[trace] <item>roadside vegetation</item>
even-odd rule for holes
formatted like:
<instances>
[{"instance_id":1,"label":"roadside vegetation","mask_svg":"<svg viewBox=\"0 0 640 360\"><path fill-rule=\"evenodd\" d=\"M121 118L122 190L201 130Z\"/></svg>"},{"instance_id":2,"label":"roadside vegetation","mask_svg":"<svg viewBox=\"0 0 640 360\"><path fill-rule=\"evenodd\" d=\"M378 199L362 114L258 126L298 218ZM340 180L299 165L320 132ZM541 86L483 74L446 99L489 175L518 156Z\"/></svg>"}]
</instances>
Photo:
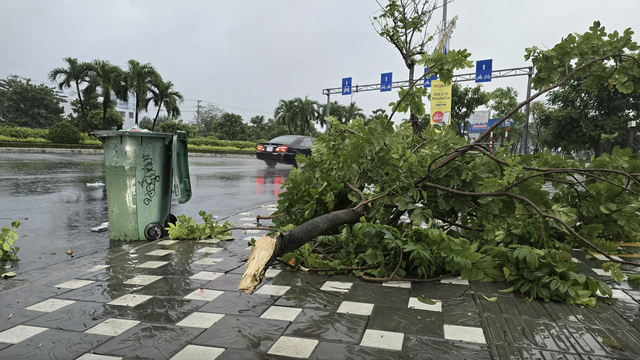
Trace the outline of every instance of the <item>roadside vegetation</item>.
<instances>
[{"instance_id":1,"label":"roadside vegetation","mask_svg":"<svg viewBox=\"0 0 640 360\"><path fill-rule=\"evenodd\" d=\"M617 282L639 280L633 272L640 264L628 259L619 244L638 242L640 231L640 158L631 145L624 149L614 145L624 141L613 125L615 118L603 114L602 123L593 109L606 103L572 102L561 94L575 89L583 99L613 96L628 100L640 91L640 46L632 39L633 30L609 32L597 21L585 33L571 33L549 49L525 48L524 58L536 67L532 85L536 93L521 103L505 101L514 91L502 91L488 96L499 108L500 120L471 142L457 134L456 129L418 123L425 117L424 90L419 76L406 90L402 88L389 116L366 124L359 119L345 124L329 117L329 132L317 139L312 156L298 159L302 170L293 169L286 180L273 221L273 232L256 242L239 288L251 294L269 263L281 262L293 269L333 273L349 271L369 281L434 281L453 276L481 282L504 281L509 285L505 292L518 292L527 302L536 299L594 306L599 298L611 303L612 289L604 280L583 273L583 266L573 261L573 249L582 249L607 259L602 268ZM472 67L467 50L450 50L446 53L414 51L403 39L420 39L433 10L422 0L389 0L374 19L379 34L393 44L407 63L427 68L445 83L451 82L454 71ZM538 152L527 156L515 154L516 141L505 142L493 152L484 141L505 121L518 118L522 108L544 94L549 94L551 110L539 109ZM573 141L574 149L591 149L602 142L601 157L592 156L589 163L565 155L566 143L557 155L549 150L561 147L543 121L546 115L567 122L583 121L585 134L594 133L595 137L574 139L566 135L562 141ZM408 121L397 127L391 120L396 112L410 114ZM583 106L585 111L575 115L569 110ZM628 115L638 118L633 109Z\"/></svg>"}]
</instances>

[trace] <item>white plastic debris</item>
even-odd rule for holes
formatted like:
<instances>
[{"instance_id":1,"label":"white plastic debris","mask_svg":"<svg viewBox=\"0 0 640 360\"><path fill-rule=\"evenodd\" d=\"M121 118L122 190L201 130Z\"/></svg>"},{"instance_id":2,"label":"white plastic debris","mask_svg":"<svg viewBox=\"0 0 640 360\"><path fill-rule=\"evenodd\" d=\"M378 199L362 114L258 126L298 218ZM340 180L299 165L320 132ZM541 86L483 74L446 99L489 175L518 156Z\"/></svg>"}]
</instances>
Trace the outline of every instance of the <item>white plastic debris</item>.
<instances>
[{"instance_id":1,"label":"white plastic debris","mask_svg":"<svg viewBox=\"0 0 640 360\"><path fill-rule=\"evenodd\" d=\"M110 223L106 222L104 223L103 223L99 226L91 228L91 231L94 232L100 232L107 231Z\"/></svg>"}]
</instances>

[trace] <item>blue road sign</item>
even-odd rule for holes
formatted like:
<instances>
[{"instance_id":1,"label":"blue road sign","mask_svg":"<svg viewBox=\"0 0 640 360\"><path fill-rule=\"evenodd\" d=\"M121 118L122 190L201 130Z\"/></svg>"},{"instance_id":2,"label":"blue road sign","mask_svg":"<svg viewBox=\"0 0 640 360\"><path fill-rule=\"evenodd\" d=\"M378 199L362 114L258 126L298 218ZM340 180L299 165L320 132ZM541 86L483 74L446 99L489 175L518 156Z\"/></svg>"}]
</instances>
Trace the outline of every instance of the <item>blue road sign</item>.
<instances>
[{"instance_id":1,"label":"blue road sign","mask_svg":"<svg viewBox=\"0 0 640 360\"><path fill-rule=\"evenodd\" d=\"M438 79L437 75L431 75L428 77L424 76L424 83L423 87L427 88L431 87L431 82L432 80L436 80ZM424 73L428 72L428 68L426 66L424 69Z\"/></svg>"},{"instance_id":2,"label":"blue road sign","mask_svg":"<svg viewBox=\"0 0 640 360\"><path fill-rule=\"evenodd\" d=\"M510 119L500 124L499 128L500 127L511 126L513 125L513 121L514 120ZM493 126L496 122L500 120L501 119L489 119L488 122L487 126L489 127Z\"/></svg>"},{"instance_id":3,"label":"blue road sign","mask_svg":"<svg viewBox=\"0 0 640 360\"><path fill-rule=\"evenodd\" d=\"M382 73L381 76L381 80L380 91L382 92L391 91L392 87L392 72L388 72L390 73Z\"/></svg>"},{"instance_id":4,"label":"blue road sign","mask_svg":"<svg viewBox=\"0 0 640 360\"><path fill-rule=\"evenodd\" d=\"M475 82L477 83L486 82L490 82L492 77L492 58L487 60L477 61L476 64L476 73Z\"/></svg>"},{"instance_id":5,"label":"blue road sign","mask_svg":"<svg viewBox=\"0 0 640 360\"><path fill-rule=\"evenodd\" d=\"M342 81L342 95L349 95L351 94L352 82L352 78L350 77L346 78L343 78Z\"/></svg>"}]
</instances>

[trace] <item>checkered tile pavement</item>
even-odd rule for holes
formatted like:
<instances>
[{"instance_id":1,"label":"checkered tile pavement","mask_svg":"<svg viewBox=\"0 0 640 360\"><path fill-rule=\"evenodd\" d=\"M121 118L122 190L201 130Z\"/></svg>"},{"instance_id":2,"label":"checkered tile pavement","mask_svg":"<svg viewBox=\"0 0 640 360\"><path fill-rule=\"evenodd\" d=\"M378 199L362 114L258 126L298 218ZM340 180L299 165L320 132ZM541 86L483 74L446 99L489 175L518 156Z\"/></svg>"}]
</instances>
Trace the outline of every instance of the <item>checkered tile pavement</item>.
<instances>
[{"instance_id":1,"label":"checkered tile pavement","mask_svg":"<svg viewBox=\"0 0 640 360\"><path fill-rule=\"evenodd\" d=\"M246 237L260 238L262 230L235 231L233 241L204 242L167 240L130 247L127 251L107 254L99 260L35 285L31 292L18 288L0 296L0 359L24 358L115 359L263 359L331 359L354 358L373 359L552 358L640 358L640 320L636 319L640 305L640 287L615 289L613 306L599 303L595 310L555 303L524 302L513 294L500 292L507 284L475 283L453 278L434 283L411 283L396 281L373 283L345 275L324 275L269 268L262 283L251 296L236 290L245 266L240 260L248 256ZM596 272L599 259L587 259L587 255L576 252L576 263L604 279L610 275ZM240 214L236 222L254 227L255 218ZM601 345L604 338L614 339L624 350ZM269 213L271 209L257 209L252 215Z\"/></svg>"}]
</instances>

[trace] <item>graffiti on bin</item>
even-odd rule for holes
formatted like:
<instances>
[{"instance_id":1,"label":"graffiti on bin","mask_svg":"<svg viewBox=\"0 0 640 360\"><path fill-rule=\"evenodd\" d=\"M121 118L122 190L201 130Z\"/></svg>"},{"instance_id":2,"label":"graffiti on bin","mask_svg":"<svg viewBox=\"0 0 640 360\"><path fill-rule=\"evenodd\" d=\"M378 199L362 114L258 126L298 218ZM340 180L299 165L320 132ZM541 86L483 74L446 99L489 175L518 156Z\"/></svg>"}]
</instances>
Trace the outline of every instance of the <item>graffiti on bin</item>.
<instances>
[{"instance_id":1,"label":"graffiti on bin","mask_svg":"<svg viewBox=\"0 0 640 360\"><path fill-rule=\"evenodd\" d=\"M144 172L144 177L139 183L146 192L143 201L145 205L149 205L156 193L156 183L160 181L160 176L156 173L152 159L150 155L145 155L143 154L142 158L144 163L142 169Z\"/></svg>"}]
</instances>

